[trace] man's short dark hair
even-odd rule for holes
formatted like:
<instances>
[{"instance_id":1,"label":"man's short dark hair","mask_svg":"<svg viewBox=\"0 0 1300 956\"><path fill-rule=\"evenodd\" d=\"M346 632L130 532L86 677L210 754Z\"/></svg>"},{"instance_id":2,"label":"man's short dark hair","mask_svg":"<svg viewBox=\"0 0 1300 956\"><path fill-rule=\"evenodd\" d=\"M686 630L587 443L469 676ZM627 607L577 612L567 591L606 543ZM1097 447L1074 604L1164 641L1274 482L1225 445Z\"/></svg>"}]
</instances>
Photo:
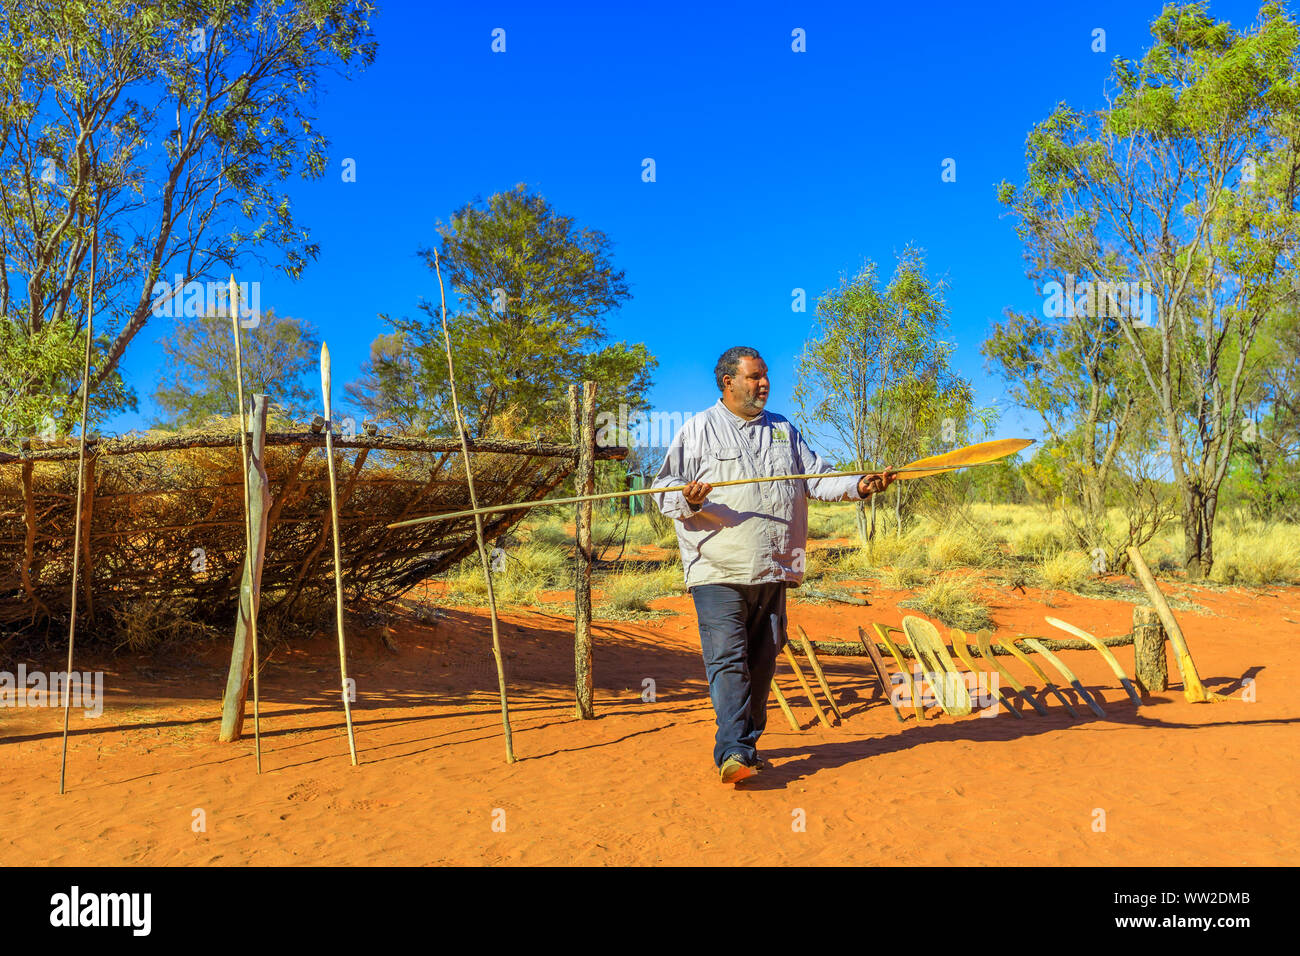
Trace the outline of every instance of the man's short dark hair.
<instances>
[{"instance_id":1,"label":"man's short dark hair","mask_svg":"<svg viewBox=\"0 0 1300 956\"><path fill-rule=\"evenodd\" d=\"M715 380L720 391L724 391L723 379L725 375L735 376L738 371L740 358L745 357L761 359L761 356L757 350L746 346L736 346L726 350L719 358L715 367Z\"/></svg>"}]
</instances>

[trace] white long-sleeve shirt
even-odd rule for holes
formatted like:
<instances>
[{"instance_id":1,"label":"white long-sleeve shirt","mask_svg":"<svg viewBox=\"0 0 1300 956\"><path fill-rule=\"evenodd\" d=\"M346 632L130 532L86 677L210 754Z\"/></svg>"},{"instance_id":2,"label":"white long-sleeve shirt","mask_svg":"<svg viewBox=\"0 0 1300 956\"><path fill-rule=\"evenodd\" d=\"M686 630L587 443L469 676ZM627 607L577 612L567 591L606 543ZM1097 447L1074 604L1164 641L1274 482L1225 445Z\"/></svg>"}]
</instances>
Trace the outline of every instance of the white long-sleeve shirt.
<instances>
[{"instance_id":1,"label":"white long-sleeve shirt","mask_svg":"<svg viewBox=\"0 0 1300 956\"><path fill-rule=\"evenodd\" d=\"M752 584L786 581L798 585L803 579L807 542L807 497L830 501L859 499L857 475L832 478L755 483L713 489L698 510L692 508L680 491L650 495L663 513L674 520L687 586L716 583ZM652 487L666 487L700 481L712 484L727 480L783 474L820 473L834 470L806 442L788 418L766 411L750 421L736 415L719 399L714 406L690 418L674 437Z\"/></svg>"}]
</instances>

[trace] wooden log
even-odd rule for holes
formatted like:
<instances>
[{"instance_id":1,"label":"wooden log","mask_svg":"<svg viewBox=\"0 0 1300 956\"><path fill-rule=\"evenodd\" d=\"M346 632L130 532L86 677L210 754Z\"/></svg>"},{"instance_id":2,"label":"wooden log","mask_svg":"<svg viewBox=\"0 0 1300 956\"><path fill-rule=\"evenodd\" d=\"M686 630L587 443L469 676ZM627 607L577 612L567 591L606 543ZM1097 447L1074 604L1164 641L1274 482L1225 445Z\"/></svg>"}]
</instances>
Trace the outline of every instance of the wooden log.
<instances>
[{"instance_id":1,"label":"wooden log","mask_svg":"<svg viewBox=\"0 0 1300 956\"><path fill-rule=\"evenodd\" d=\"M100 457L108 456L201 448L239 447L238 428L233 435L228 432L193 432L164 437L128 438L92 438L87 440L87 450ZM442 453L462 451L458 439L428 438L360 434L350 437L334 437L331 444L336 448ZM484 437L468 441L470 452L576 459L578 450L571 444ZM49 447L27 450L17 455L0 452L0 465L36 461L74 460L79 456L78 446L60 443ZM323 433L307 432L269 433L266 437L267 446L306 446L312 448L323 448L327 442ZM630 450L623 446L595 446L595 457L599 460L624 460Z\"/></svg>"},{"instance_id":2,"label":"wooden log","mask_svg":"<svg viewBox=\"0 0 1300 956\"><path fill-rule=\"evenodd\" d=\"M260 583L265 554L269 512L272 506L269 479L264 465L265 431L267 400L265 395L254 395L252 434L248 471L253 541L253 552L245 555L241 580L240 597L231 660L223 703L219 740L227 743L241 738L253 656L252 637L254 620L260 609Z\"/></svg>"},{"instance_id":3,"label":"wooden log","mask_svg":"<svg viewBox=\"0 0 1300 956\"><path fill-rule=\"evenodd\" d=\"M1167 661L1165 644L1167 637L1155 608L1134 607L1132 616L1133 626L1134 670L1137 684L1148 694L1165 692L1168 687Z\"/></svg>"},{"instance_id":4,"label":"wooden log","mask_svg":"<svg viewBox=\"0 0 1300 956\"><path fill-rule=\"evenodd\" d=\"M1209 693L1202 683L1179 625L1139 550L1134 546L1129 546L1127 553L1137 575L1153 604L1175 651L1175 658L1184 683L1184 696L1188 702L1206 702L1217 698Z\"/></svg>"},{"instance_id":5,"label":"wooden log","mask_svg":"<svg viewBox=\"0 0 1300 956\"><path fill-rule=\"evenodd\" d=\"M592 542L593 504L589 501L577 505L576 537L577 541L577 564L575 580L575 662L576 716L580 719L594 719L591 622L592 612L591 583L593 559ZM577 444L579 449L576 483L579 494L594 494L595 405L596 387L594 381L585 381Z\"/></svg>"}]
</instances>

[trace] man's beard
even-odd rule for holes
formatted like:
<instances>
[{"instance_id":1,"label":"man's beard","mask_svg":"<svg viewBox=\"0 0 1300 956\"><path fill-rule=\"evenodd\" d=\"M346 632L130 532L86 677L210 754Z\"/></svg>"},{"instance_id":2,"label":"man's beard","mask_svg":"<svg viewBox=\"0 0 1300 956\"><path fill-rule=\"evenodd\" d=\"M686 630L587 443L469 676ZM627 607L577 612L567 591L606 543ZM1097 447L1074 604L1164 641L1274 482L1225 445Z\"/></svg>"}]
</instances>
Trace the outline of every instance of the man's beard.
<instances>
[{"instance_id":1,"label":"man's beard","mask_svg":"<svg viewBox=\"0 0 1300 956\"><path fill-rule=\"evenodd\" d=\"M743 402L743 407L758 412L764 409L766 402L766 397L760 397L756 392L746 397Z\"/></svg>"}]
</instances>

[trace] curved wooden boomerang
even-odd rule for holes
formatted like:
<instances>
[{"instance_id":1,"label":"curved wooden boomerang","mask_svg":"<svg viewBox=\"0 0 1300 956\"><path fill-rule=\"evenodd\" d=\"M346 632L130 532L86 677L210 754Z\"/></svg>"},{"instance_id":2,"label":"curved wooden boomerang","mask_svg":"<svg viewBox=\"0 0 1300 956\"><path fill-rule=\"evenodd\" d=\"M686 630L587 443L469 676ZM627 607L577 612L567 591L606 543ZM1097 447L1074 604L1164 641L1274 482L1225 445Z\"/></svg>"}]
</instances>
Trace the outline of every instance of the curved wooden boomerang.
<instances>
[{"instance_id":1,"label":"curved wooden boomerang","mask_svg":"<svg viewBox=\"0 0 1300 956\"><path fill-rule=\"evenodd\" d=\"M1048 677L1041 667L1016 645L1014 639L1004 638L999 638L999 644L1032 670L1043 683L1046 689L1054 693L1067 710L1074 718L1079 719L1079 714L1060 690Z\"/></svg>"},{"instance_id":2,"label":"curved wooden boomerang","mask_svg":"<svg viewBox=\"0 0 1300 956\"><path fill-rule=\"evenodd\" d=\"M1016 692L1020 699L1027 702L1039 716L1048 717L1047 709L1028 692L1025 687L1010 671L997 661L992 646L992 635L990 631L982 630L976 633L977 645L981 655Z\"/></svg>"},{"instance_id":3,"label":"curved wooden boomerang","mask_svg":"<svg viewBox=\"0 0 1300 956\"><path fill-rule=\"evenodd\" d=\"M965 633L959 629L951 629L952 645L954 650L967 668L978 678L981 673L987 673L977 667L971 655ZM1024 719L1018 710L1011 706L1010 701L998 687L995 692L1002 705L1017 719Z\"/></svg>"},{"instance_id":4,"label":"curved wooden boomerang","mask_svg":"<svg viewBox=\"0 0 1300 956\"><path fill-rule=\"evenodd\" d=\"M1034 439L1002 439L970 445L947 453L917 460L899 468L889 469L901 480L908 480L994 462L1017 452L1033 443ZM659 494L685 490L686 484L666 487L636 489L587 495L504 504L420 517L388 524L386 528L393 529L441 520L447 520L484 514L629 497L645 494ZM869 473L861 470L791 474L729 480L710 484L713 488L766 482L854 476Z\"/></svg>"},{"instance_id":5,"label":"curved wooden boomerang","mask_svg":"<svg viewBox=\"0 0 1300 956\"><path fill-rule=\"evenodd\" d=\"M1053 626L1079 637L1089 644L1100 653L1127 692L1136 707L1140 707L1142 702L1132 683L1110 649L1095 636L1073 625L1050 616L1045 616L1045 621Z\"/></svg>"},{"instance_id":6,"label":"curved wooden boomerang","mask_svg":"<svg viewBox=\"0 0 1300 956\"><path fill-rule=\"evenodd\" d=\"M1084 688L1075 674L1065 665L1063 661L1034 637L1025 637L1024 641L1031 649L1042 655L1045 660L1059 672L1066 681L1097 716L1104 718L1105 714L1104 710Z\"/></svg>"}]
</instances>

